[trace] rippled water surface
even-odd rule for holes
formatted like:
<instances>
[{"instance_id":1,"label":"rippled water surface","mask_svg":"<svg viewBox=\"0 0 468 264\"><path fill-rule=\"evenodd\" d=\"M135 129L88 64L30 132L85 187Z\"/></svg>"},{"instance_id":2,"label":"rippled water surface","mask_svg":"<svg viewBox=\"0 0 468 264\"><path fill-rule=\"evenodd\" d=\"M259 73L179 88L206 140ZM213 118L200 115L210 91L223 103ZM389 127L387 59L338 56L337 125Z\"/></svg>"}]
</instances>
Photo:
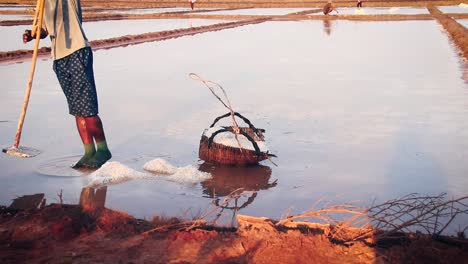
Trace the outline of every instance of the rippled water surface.
<instances>
[{"instance_id":1,"label":"rippled water surface","mask_svg":"<svg viewBox=\"0 0 468 264\"><path fill-rule=\"evenodd\" d=\"M149 218L157 214L181 216L206 210L213 203L218 203L232 191L240 187L253 191L236 202L242 214L278 218L286 212L297 213L310 208L314 202L323 197L339 200L383 201L411 193L436 194L446 192L454 196L466 195L468 188L468 132L468 88L462 77L460 59L436 21L370 22L335 21L303 21L299 22L269 22L152 43L94 52L95 74L100 103L100 112L114 160L140 172L144 163L156 158L164 158L176 166L194 165L213 174L213 180L189 185L168 181L163 177L135 180L107 187L107 208L123 210L138 217ZM38 61L36 76L23 132L22 145L44 150L41 155L30 159L21 159L2 154L0 158L0 204L9 204L11 199L19 195L43 192L49 202L58 201L57 195L62 189L65 203L78 203L81 190L87 181L86 177L63 177L45 176L38 173L38 168L55 160L59 163L81 153L82 147L72 117L67 114L67 104L52 70L52 61ZM271 152L279 156L274 160L278 167L267 161L262 162L262 166L243 169L210 168L197 158L201 132L218 116L227 112L204 86L188 77L190 71L219 83L226 89L235 110L247 116L257 127L266 129L266 140ZM0 65L1 87L0 146L12 145L30 63ZM226 210L228 216L234 213L232 203Z\"/></svg>"}]
</instances>

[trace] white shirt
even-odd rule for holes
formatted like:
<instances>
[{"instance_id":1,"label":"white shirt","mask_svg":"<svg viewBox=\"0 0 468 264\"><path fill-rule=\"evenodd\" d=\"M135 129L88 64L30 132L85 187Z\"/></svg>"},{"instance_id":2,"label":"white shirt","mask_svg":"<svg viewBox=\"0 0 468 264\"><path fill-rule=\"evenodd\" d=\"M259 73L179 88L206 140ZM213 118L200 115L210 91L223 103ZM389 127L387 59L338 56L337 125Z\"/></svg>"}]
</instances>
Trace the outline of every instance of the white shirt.
<instances>
[{"instance_id":1,"label":"white shirt","mask_svg":"<svg viewBox=\"0 0 468 264\"><path fill-rule=\"evenodd\" d=\"M45 0L43 23L43 26L47 31L51 39L52 56L54 60L60 59L69 55L79 49L90 46L88 41L82 28L82 17L80 0Z\"/></svg>"}]
</instances>

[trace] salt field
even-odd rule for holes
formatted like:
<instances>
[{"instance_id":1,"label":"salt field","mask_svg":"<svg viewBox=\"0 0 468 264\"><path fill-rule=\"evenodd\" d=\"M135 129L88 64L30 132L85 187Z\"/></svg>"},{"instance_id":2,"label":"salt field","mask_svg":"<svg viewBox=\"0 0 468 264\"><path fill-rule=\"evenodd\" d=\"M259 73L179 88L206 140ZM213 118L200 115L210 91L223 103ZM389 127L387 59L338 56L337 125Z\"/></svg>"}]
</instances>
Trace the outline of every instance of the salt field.
<instances>
[{"instance_id":1,"label":"salt field","mask_svg":"<svg viewBox=\"0 0 468 264\"><path fill-rule=\"evenodd\" d=\"M34 17L31 15L0 15L0 21L15 20L26 20L31 19ZM2 31L3 33L3 30Z\"/></svg>"},{"instance_id":2,"label":"salt field","mask_svg":"<svg viewBox=\"0 0 468 264\"><path fill-rule=\"evenodd\" d=\"M460 5L454 6L438 6L437 8L440 10L445 13L468 13L468 6L466 3L465 5L461 4Z\"/></svg>"},{"instance_id":3,"label":"salt field","mask_svg":"<svg viewBox=\"0 0 468 264\"><path fill-rule=\"evenodd\" d=\"M205 13L201 13L203 14L224 15L284 15L308 10L310 9L302 8L247 8L243 9L225 10L216 11L212 11Z\"/></svg>"},{"instance_id":4,"label":"salt field","mask_svg":"<svg viewBox=\"0 0 468 264\"><path fill-rule=\"evenodd\" d=\"M100 104L100 113L114 157L110 160L140 173L145 173L144 164L160 157L177 167L192 166L214 173L211 179L190 184L180 183L161 177L135 179L107 187L106 207L127 212L137 217L148 218L161 212L175 216L206 209L215 197L220 199L246 181L237 172L217 174L213 168L198 159L198 147L201 134L217 116L227 112L203 85L190 79L187 75L192 72L222 84L231 99L234 109L250 119L257 127L266 129L265 138L269 148L279 158L273 159L277 166L265 160L260 168L248 168L242 173L254 177L247 190L259 191L253 200L238 213L276 218L289 210L296 213L306 210L317 200L324 197L333 197L340 200L382 201L411 193L447 193L454 196L463 196L468 190L466 157L468 153L467 87L458 55L436 21L358 22L336 20L325 23L321 21L268 22L162 41L98 51L94 52L94 68ZM40 170L46 164L73 163L83 151L72 117L68 115L66 102L52 69L51 60L40 60L37 65L36 76L22 138L22 145L40 149L44 153L32 159L20 159L6 155L0 155L1 176L0 203L7 204L18 195L43 192L51 202L57 199L57 193L63 190L65 203L78 203L81 190L90 180L86 177L61 177L44 175ZM12 144L29 69L29 62L0 65L1 87L0 145L4 147ZM104 28L109 29L113 22L85 22L85 31L104 37ZM140 21L125 21L129 27ZM247 202L247 198L241 198L240 204Z\"/></svg>"},{"instance_id":5,"label":"salt field","mask_svg":"<svg viewBox=\"0 0 468 264\"><path fill-rule=\"evenodd\" d=\"M227 22L220 20L194 19L163 19L145 20L113 20L89 22L83 23L83 27L86 33L86 35L90 41L116 37L133 34L139 34L184 28L204 26L218 23ZM33 41L23 45L22 39L22 35L26 29L30 29L30 26L0 26L0 31L11 37L0 43L0 51L9 51L21 49L33 49L34 45ZM40 47L45 46L50 46L50 42L49 37L45 39L41 40Z\"/></svg>"},{"instance_id":6,"label":"salt field","mask_svg":"<svg viewBox=\"0 0 468 264\"><path fill-rule=\"evenodd\" d=\"M468 19L461 19L456 21L461 24L466 28L468 28Z\"/></svg>"},{"instance_id":7,"label":"salt field","mask_svg":"<svg viewBox=\"0 0 468 264\"><path fill-rule=\"evenodd\" d=\"M191 10L189 6L186 8L155 8L135 9L129 9L113 10L105 11L109 13L124 14L150 14L161 13L180 12L187 12Z\"/></svg>"},{"instance_id":8,"label":"salt field","mask_svg":"<svg viewBox=\"0 0 468 264\"><path fill-rule=\"evenodd\" d=\"M407 15L430 14L426 8L406 7L368 7L364 6L364 7L359 9L355 8L339 7L335 8L338 10L338 14L336 11L332 11L330 15L389 15L394 14ZM310 15L323 15L322 11L317 13L313 13Z\"/></svg>"}]
</instances>

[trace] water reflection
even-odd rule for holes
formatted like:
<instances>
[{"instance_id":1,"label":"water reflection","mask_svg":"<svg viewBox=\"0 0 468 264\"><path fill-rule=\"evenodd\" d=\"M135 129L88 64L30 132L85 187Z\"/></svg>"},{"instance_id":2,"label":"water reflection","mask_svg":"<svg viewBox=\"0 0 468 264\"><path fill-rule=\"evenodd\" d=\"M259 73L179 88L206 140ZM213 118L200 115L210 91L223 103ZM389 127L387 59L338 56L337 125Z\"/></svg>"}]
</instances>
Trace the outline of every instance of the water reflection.
<instances>
[{"instance_id":1,"label":"water reflection","mask_svg":"<svg viewBox=\"0 0 468 264\"><path fill-rule=\"evenodd\" d=\"M107 187L97 188L98 189L88 187L84 187L81 191L80 197L79 204L85 211L89 211L100 210L105 208L105 204L107 192Z\"/></svg>"},{"instance_id":2,"label":"water reflection","mask_svg":"<svg viewBox=\"0 0 468 264\"><path fill-rule=\"evenodd\" d=\"M324 19L323 22L324 32L329 36L330 36L332 29L332 22L330 20L326 19Z\"/></svg>"},{"instance_id":3,"label":"water reflection","mask_svg":"<svg viewBox=\"0 0 468 264\"><path fill-rule=\"evenodd\" d=\"M269 182L272 172L270 167L262 165L243 167L217 166L207 163L203 163L199 168L200 171L211 173L212 178L201 183L203 189L202 191L205 196L213 199L213 204L221 209L218 215L219 218L225 209L232 210L232 217L231 224L234 224L235 216L238 211L245 208L253 202L258 195L258 191L269 189L277 185L277 180Z\"/></svg>"}]
</instances>

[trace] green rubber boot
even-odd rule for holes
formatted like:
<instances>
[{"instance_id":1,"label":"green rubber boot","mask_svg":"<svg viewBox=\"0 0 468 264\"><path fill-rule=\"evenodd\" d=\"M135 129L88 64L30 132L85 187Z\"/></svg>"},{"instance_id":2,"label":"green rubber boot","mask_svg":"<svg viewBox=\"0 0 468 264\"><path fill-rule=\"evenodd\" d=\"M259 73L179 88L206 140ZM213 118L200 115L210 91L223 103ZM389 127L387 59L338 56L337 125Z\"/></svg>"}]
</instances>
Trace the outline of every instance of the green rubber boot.
<instances>
[{"instance_id":1,"label":"green rubber boot","mask_svg":"<svg viewBox=\"0 0 468 264\"><path fill-rule=\"evenodd\" d=\"M88 166L84 164L92 159L96 152L96 150L94 144L84 144L84 148L85 152L83 156L76 164L71 167L75 169L86 167Z\"/></svg>"},{"instance_id":2,"label":"green rubber boot","mask_svg":"<svg viewBox=\"0 0 468 264\"><path fill-rule=\"evenodd\" d=\"M98 168L100 167L112 157L111 153L108 148L107 145L106 141L102 141L100 142L96 142L97 150L91 159L88 160L84 162L84 166L92 168Z\"/></svg>"}]
</instances>

